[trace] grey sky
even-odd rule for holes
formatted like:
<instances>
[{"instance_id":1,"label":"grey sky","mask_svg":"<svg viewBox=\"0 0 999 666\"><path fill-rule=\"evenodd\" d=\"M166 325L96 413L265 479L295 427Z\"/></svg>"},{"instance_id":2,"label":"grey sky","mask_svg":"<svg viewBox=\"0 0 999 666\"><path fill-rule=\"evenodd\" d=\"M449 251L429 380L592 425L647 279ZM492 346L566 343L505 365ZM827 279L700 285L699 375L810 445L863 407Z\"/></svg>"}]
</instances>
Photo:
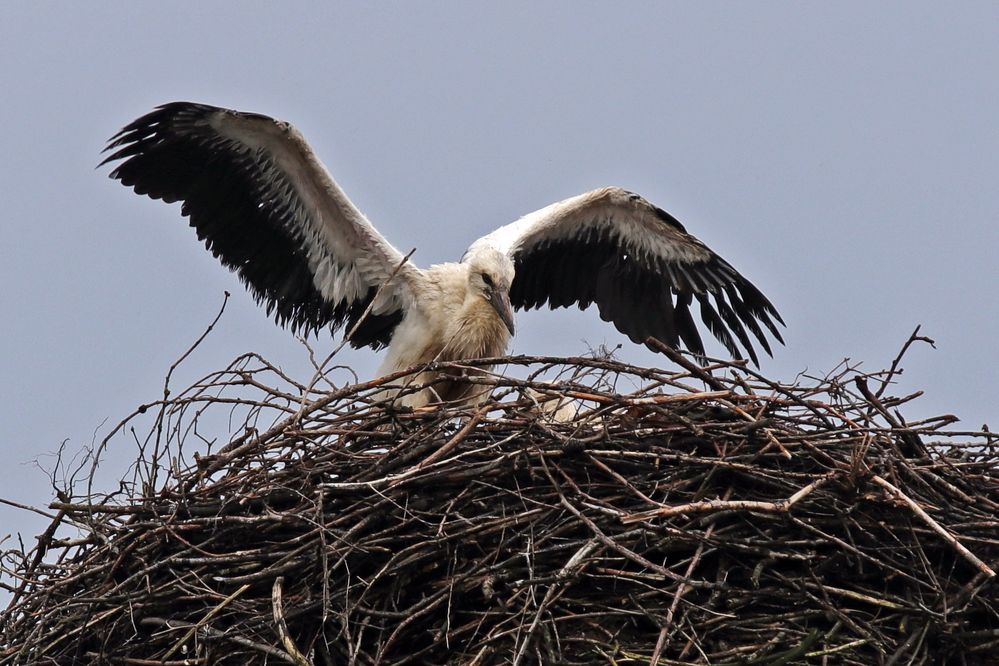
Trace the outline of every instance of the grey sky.
<instances>
[{"instance_id":1,"label":"grey sky","mask_svg":"<svg viewBox=\"0 0 999 666\"><path fill-rule=\"evenodd\" d=\"M905 412L914 417L957 412L970 430L999 415L995 399L999 217L999 3L614 3L362 3L330 6L324 3L157 4L0 4L0 184L6 220L0 272L3 353L0 357L0 496L38 505L50 501L46 478L29 463L66 441L76 451L138 404L157 398L166 369L213 317L227 288L234 297L219 329L180 371L178 386L252 349L296 372L305 366L300 344L266 318L238 283L205 252L175 208L137 197L95 169L103 142L121 126L161 102L186 99L262 112L291 121L301 129L348 194L391 241L421 265L457 258L470 241L517 216L593 187L614 184L635 190L672 213L761 288L785 315L788 344L762 367L769 376L791 381L801 369L823 374L848 356L872 370L886 366L917 323L939 348L917 347L909 354L900 393L924 388L927 395ZM512 352L576 354L597 343L625 343L623 358L650 365L665 361L632 345L592 312L520 313ZM0 535L20 530L29 538L44 525L38 516L0 506ZM364 377L377 368L377 355L366 350L343 356ZM120 449L108 455L130 461L134 451Z\"/></svg>"}]
</instances>

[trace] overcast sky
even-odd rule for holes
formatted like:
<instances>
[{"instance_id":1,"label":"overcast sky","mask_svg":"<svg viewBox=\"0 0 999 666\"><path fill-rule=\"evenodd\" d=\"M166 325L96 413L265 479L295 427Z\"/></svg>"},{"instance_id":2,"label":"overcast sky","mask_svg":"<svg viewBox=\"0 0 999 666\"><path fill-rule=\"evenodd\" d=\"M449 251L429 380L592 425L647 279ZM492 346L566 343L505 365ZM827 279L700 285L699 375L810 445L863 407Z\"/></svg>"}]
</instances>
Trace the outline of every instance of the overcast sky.
<instances>
[{"instance_id":1,"label":"overcast sky","mask_svg":"<svg viewBox=\"0 0 999 666\"><path fill-rule=\"evenodd\" d=\"M95 169L104 141L124 124L162 102L187 99L265 113L296 123L352 199L393 243L420 265L456 259L471 240L536 208L601 185L624 185L666 209L765 291L787 320L787 344L762 365L768 376L790 381L802 370L823 374L847 357L871 370L887 366L917 323L938 345L912 349L898 394L923 389L927 395L904 411L910 419L955 412L968 430L996 422L999 214L999 11L998 3L422 3L60 3L0 3L0 187L6 224L0 250L0 452L0 496L40 506L51 501L47 478L31 461L47 464L62 441L77 452L140 403L157 399L166 369L214 317L226 289L234 294L219 328L179 372L177 387L252 349L299 373L305 366L302 346L265 316L234 278L205 251L174 207L136 196ZM519 313L512 352L570 355L624 342L623 358L647 365L665 360L632 345L594 313ZM46 523L36 515L0 505L0 536L21 530L28 542ZM378 355L365 350L343 356L364 378L376 371ZM108 456L131 461L135 452L123 443Z\"/></svg>"}]
</instances>

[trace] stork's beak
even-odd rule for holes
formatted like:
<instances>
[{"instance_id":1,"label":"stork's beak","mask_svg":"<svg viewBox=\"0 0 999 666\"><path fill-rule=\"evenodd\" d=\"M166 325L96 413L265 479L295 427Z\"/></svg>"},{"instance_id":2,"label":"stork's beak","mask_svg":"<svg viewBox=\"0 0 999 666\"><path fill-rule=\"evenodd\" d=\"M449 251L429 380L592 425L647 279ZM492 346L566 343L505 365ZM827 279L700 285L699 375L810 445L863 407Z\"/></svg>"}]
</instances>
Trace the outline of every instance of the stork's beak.
<instances>
[{"instance_id":1,"label":"stork's beak","mask_svg":"<svg viewBox=\"0 0 999 666\"><path fill-rule=\"evenodd\" d=\"M491 292L490 298L490 302L509 331L512 336L515 330L513 318L513 313L509 295L505 290L496 289Z\"/></svg>"}]
</instances>

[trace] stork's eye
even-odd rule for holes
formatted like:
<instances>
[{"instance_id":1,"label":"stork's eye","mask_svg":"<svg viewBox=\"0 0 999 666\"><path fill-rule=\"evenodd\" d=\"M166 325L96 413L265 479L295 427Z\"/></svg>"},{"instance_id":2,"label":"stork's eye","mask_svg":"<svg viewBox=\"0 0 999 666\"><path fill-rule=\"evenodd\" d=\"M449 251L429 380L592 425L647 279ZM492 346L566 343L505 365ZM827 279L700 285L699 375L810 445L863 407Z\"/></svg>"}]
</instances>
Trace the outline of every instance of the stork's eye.
<instances>
[{"instance_id":1,"label":"stork's eye","mask_svg":"<svg viewBox=\"0 0 999 666\"><path fill-rule=\"evenodd\" d=\"M495 286L494 285L492 278L488 274L484 273L481 273L483 281L487 286L491 288Z\"/></svg>"}]
</instances>

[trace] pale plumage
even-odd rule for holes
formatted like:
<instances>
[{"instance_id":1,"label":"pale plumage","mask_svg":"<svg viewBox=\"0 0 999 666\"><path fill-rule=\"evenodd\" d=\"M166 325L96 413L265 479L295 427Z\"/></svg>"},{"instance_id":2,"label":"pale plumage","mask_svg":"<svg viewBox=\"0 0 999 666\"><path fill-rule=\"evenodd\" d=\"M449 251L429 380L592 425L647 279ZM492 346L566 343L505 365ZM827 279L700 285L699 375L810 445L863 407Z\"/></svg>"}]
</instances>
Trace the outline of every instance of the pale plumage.
<instances>
[{"instance_id":1,"label":"pale plumage","mask_svg":"<svg viewBox=\"0 0 999 666\"><path fill-rule=\"evenodd\" d=\"M381 372L385 373L431 361L489 357L504 354L513 329L512 309L597 305L601 316L639 344L652 336L671 346L705 353L689 307L696 298L703 321L734 357L741 356L740 346L756 362L752 339L771 352L763 327L778 341L780 316L759 290L664 211L620 188L602 188L550 205L474 241L460 262L420 269L410 263L365 218L334 181L296 129L266 116L179 101L161 107L129 124L110 141L105 162L120 161L110 175L141 194L169 202L182 201L181 212L215 256L235 272L280 323L307 332L326 327L345 330L353 346L389 347ZM466 397L468 386L459 379L446 378L436 385L437 395L423 393L409 403ZM425 373L420 380L441 379Z\"/></svg>"}]
</instances>

